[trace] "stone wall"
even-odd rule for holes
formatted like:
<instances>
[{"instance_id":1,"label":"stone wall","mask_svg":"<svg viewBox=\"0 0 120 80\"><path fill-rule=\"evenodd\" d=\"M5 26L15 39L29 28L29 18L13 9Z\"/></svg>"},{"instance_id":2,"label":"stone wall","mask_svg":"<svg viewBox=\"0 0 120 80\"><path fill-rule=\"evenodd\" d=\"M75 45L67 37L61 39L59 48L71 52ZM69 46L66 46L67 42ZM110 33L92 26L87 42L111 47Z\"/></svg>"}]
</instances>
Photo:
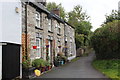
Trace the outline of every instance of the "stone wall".
<instances>
[{"instance_id":1,"label":"stone wall","mask_svg":"<svg viewBox=\"0 0 120 80\"><path fill-rule=\"evenodd\" d=\"M53 17L51 17L52 23L52 31L48 31L48 16L49 14L42 11L43 10L39 10L37 11L35 7L28 5L27 8L27 56L30 57L31 60L34 60L36 57L36 49L33 49L33 46L36 46L36 33L40 33L41 35L42 42L42 46L41 48L42 52L41 57L46 60L47 56L47 50L46 45L48 45L50 40L52 42L52 46L51 55L50 53L51 57L51 58L50 62L52 63L54 59L55 55L56 57L59 52L64 52L63 50L65 46L65 35L67 35L68 43L67 42L68 49L68 53L70 53L71 51L70 47L72 47L72 53L73 52L77 52L75 51L75 47L74 32L75 32L73 28L72 27L68 25L65 28L65 23L62 22ZM25 20L25 6L26 5L22 4L23 9L22 10L22 53L24 57L26 53L25 54L26 47L25 45L26 41L26 36L25 29L26 31ZM42 28L36 28L36 18L35 13L37 13L37 12L41 13L42 18L41 23ZM72 38L72 46L70 44L70 38ZM60 32L58 35L58 27L60 27ZM58 46L61 46L61 48L58 48ZM60 43L57 42L60 41Z\"/></svg>"}]
</instances>

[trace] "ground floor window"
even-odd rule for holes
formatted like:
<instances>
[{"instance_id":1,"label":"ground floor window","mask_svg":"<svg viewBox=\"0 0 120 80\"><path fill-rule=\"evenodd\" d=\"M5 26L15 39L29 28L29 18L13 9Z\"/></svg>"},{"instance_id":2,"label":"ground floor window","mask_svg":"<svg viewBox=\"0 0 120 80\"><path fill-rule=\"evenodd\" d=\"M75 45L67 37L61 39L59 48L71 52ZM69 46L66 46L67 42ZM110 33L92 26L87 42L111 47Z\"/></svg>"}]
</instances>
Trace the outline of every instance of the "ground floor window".
<instances>
[{"instance_id":1,"label":"ground floor window","mask_svg":"<svg viewBox=\"0 0 120 80\"><path fill-rule=\"evenodd\" d=\"M37 45L36 54L36 58L41 58L42 56L42 38L36 38L36 47Z\"/></svg>"}]
</instances>

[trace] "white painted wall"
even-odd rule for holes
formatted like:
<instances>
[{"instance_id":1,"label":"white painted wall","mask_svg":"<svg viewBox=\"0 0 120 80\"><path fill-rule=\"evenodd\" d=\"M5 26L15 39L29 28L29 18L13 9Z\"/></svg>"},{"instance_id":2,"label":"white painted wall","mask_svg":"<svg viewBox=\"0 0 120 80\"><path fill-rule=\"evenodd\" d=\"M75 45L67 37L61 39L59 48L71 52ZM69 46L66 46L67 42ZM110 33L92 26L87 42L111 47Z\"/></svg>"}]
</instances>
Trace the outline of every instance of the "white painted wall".
<instances>
[{"instance_id":1,"label":"white painted wall","mask_svg":"<svg viewBox=\"0 0 120 80\"><path fill-rule=\"evenodd\" d=\"M0 3L0 42L2 42L2 17L1 19L2 15L2 3Z\"/></svg>"},{"instance_id":2,"label":"white painted wall","mask_svg":"<svg viewBox=\"0 0 120 80\"><path fill-rule=\"evenodd\" d=\"M2 45L0 45L0 80L2 79ZM1 28L2 23L2 19L0 18L0 41L1 43L2 37L2 26ZM1 12L2 10L2 4L0 2L0 16L1 18L2 14Z\"/></svg>"},{"instance_id":3,"label":"white painted wall","mask_svg":"<svg viewBox=\"0 0 120 80\"><path fill-rule=\"evenodd\" d=\"M21 18L22 18L21 15L21 4L20 0L10 0L14 2L8 2L9 0L8 1L6 0L6 2L4 2L4 0L1 1L1 0L0 1L0 43L3 42L12 43L21 44L21 31L22 31L21 27L22 29L21 24L22 26L21 21L22 23ZM0 80L2 79L2 45L0 45ZM15 8L18 7L19 9L19 13L16 13Z\"/></svg>"},{"instance_id":4,"label":"white painted wall","mask_svg":"<svg viewBox=\"0 0 120 80\"><path fill-rule=\"evenodd\" d=\"M0 44L0 80L2 79L2 46Z\"/></svg>"},{"instance_id":5,"label":"white painted wall","mask_svg":"<svg viewBox=\"0 0 120 80\"><path fill-rule=\"evenodd\" d=\"M0 42L7 42L12 43L21 44L21 29L22 31L21 26L21 11L20 13L21 9L21 3L19 2L2 2L2 27L1 25L2 29L2 41ZM16 13L15 8L18 7L19 9L19 13ZM0 17L1 19L1 15Z\"/></svg>"}]
</instances>

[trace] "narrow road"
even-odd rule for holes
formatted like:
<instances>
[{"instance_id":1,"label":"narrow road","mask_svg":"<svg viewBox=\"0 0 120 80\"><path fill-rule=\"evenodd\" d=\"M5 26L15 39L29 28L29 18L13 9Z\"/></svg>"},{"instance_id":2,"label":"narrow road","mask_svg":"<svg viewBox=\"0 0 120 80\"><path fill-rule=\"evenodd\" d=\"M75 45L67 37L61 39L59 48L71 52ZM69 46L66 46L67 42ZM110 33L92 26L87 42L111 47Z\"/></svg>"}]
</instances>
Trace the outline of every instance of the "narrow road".
<instances>
[{"instance_id":1,"label":"narrow road","mask_svg":"<svg viewBox=\"0 0 120 80\"><path fill-rule=\"evenodd\" d=\"M93 53L89 54L90 55L86 57L82 57L77 61L70 63L67 64L60 67L56 67L52 69L53 70L39 77L40 78L106 78L104 80L108 80L110 79L106 79L108 78L106 77L98 71L97 70L93 68L91 64L93 60L95 57L94 51Z\"/></svg>"}]
</instances>

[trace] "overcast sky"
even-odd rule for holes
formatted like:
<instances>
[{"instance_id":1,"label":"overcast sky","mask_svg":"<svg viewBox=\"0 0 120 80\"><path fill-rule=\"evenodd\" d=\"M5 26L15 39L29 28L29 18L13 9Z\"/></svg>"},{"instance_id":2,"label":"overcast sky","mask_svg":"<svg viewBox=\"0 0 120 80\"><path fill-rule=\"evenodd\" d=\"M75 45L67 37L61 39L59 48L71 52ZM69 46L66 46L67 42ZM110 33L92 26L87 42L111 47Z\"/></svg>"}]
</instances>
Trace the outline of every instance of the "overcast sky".
<instances>
[{"instance_id":1,"label":"overcast sky","mask_svg":"<svg viewBox=\"0 0 120 80\"><path fill-rule=\"evenodd\" d=\"M84 11L86 11L89 16L91 16L91 21L89 22L91 22L93 27L92 31L93 31L99 27L100 27L100 25L104 22L105 18L106 13L107 14L110 14L113 8L114 9L118 10L118 3L120 0L47 0L47 2L56 2L57 4L62 3L62 5L68 13L70 11L72 10L74 6L79 5L81 5L83 7Z\"/></svg>"}]
</instances>

